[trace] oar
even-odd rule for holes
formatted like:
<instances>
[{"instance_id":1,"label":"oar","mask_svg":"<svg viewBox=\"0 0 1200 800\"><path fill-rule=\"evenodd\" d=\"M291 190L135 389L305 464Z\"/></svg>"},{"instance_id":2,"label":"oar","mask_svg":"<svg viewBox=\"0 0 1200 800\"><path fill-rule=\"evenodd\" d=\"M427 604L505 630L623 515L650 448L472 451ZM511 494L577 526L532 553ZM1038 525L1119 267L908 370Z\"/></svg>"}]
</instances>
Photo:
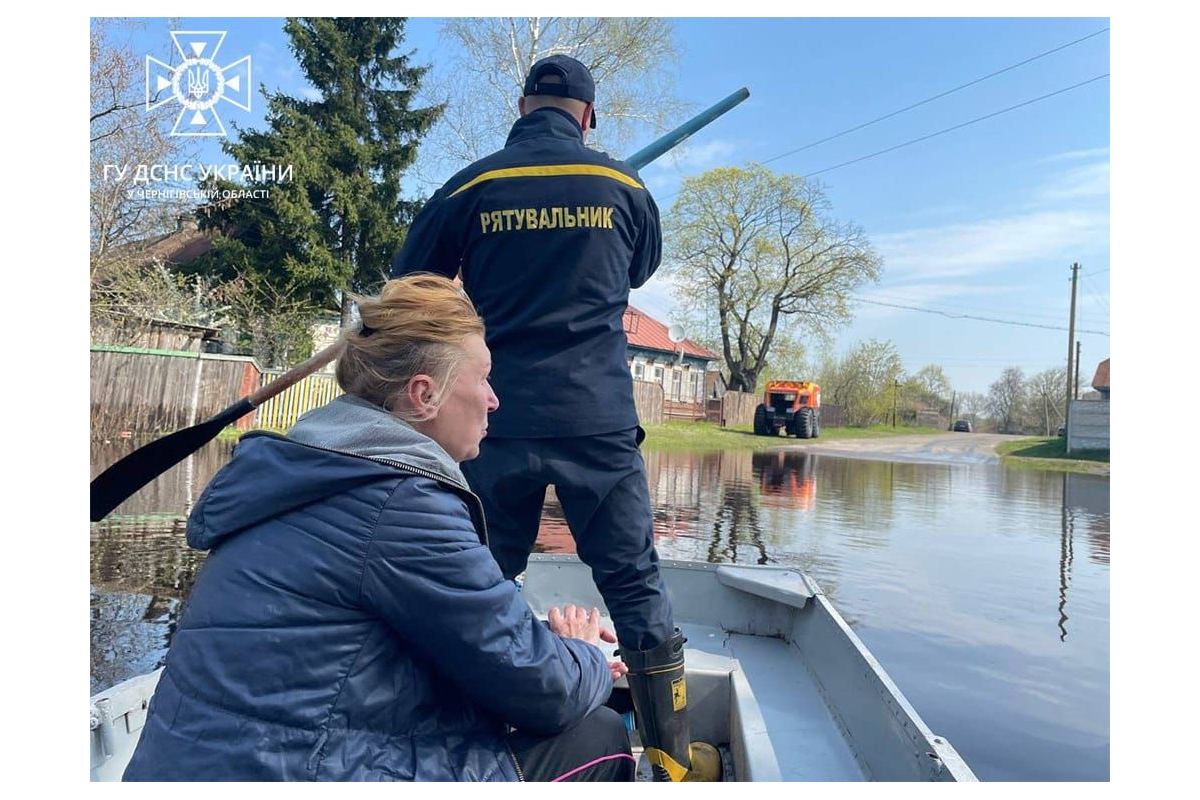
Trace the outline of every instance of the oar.
<instances>
[{"instance_id":1,"label":"oar","mask_svg":"<svg viewBox=\"0 0 1200 800\"><path fill-rule=\"evenodd\" d=\"M100 521L118 505L152 480L214 438L219 432L269 399L277 395L335 359L341 351L343 344L340 340L282 375L274 381L241 399L202 423L180 430L142 446L113 464L91 482L90 502L91 522Z\"/></svg>"},{"instance_id":2,"label":"oar","mask_svg":"<svg viewBox=\"0 0 1200 800\"><path fill-rule=\"evenodd\" d=\"M627 164L638 170L645 166L681 143L695 133L748 98L750 94L748 88L743 87L728 96L673 130L663 135L647 146L625 159Z\"/></svg>"}]
</instances>

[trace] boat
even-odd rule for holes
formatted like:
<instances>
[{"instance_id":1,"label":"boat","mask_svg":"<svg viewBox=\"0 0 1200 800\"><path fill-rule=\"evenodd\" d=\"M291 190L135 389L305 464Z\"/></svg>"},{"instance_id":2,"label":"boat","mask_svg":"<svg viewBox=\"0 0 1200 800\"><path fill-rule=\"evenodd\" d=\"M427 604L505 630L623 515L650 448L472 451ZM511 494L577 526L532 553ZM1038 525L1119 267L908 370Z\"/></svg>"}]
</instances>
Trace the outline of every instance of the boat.
<instances>
[{"instance_id":1,"label":"boat","mask_svg":"<svg viewBox=\"0 0 1200 800\"><path fill-rule=\"evenodd\" d=\"M660 564L680 627L686 636L686 686L692 739L719 745L727 781L977 781L976 776L947 739L932 732L812 578L796 568L662 560ZM128 680L91 697L91 776L94 781L119 780L137 743L160 670ZM586 565L573 555L533 554L521 588L532 609L543 619L550 608L571 603L606 610ZM625 677L616 683L610 705L631 707ZM647 760L640 757L639 778L649 778ZM634 753L642 751L635 729L630 734Z\"/></svg>"}]
</instances>

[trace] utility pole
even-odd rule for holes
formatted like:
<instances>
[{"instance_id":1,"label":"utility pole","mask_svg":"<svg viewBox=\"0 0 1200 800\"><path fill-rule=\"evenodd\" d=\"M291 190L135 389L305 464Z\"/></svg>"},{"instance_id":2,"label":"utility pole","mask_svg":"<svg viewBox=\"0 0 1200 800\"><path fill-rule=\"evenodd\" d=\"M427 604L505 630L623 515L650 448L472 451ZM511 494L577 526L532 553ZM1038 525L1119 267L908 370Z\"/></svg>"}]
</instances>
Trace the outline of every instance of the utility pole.
<instances>
[{"instance_id":1,"label":"utility pole","mask_svg":"<svg viewBox=\"0 0 1200 800\"><path fill-rule=\"evenodd\" d=\"M1074 336L1076 303L1076 293L1080 266L1077 262L1072 265L1072 280L1069 327L1067 375L1066 406L1064 413L1064 423L1067 429L1069 442L1069 429L1070 403L1072 399L1071 379L1074 365L1074 352L1076 341Z\"/></svg>"},{"instance_id":2,"label":"utility pole","mask_svg":"<svg viewBox=\"0 0 1200 800\"><path fill-rule=\"evenodd\" d=\"M1079 399L1079 376L1081 348L1081 341L1076 341L1075 361L1074 382L1074 390L1073 394L1075 399Z\"/></svg>"},{"instance_id":3,"label":"utility pole","mask_svg":"<svg viewBox=\"0 0 1200 800\"><path fill-rule=\"evenodd\" d=\"M897 406L898 388L899 384L898 379L894 379L893 404L892 426L895 430L897 422L897 414L896 412Z\"/></svg>"}]
</instances>

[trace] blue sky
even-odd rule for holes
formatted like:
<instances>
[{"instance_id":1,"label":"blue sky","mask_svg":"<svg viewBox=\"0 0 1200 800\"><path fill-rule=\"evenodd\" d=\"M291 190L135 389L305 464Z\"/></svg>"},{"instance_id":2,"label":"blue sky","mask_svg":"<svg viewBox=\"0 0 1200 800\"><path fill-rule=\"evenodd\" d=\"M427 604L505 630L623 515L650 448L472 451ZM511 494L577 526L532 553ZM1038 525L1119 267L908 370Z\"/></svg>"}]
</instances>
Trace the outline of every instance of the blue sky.
<instances>
[{"instance_id":1,"label":"blue sky","mask_svg":"<svg viewBox=\"0 0 1200 800\"><path fill-rule=\"evenodd\" d=\"M1071 262L1082 263L1076 328L1109 333L1109 80L1104 79L884 155L819 174L838 219L860 224L885 260L881 282L860 292L860 300L1057 327L1067 325ZM681 55L676 77L677 95L703 108L743 85L751 89L750 99L692 139L682 159L662 159L641 172L666 215L681 180L713 167L765 161L1109 27L1106 18L970 19L700 19L675 20ZM857 306L854 322L835 334L838 352L868 338L893 340L908 370L939 362L958 391L983 391L1010 364L1031 373L1066 362L1067 331L994 323L865 303ZM1109 72L1109 33L1104 33L890 119L768 163L775 171L806 175L1008 108ZM253 83L300 94L307 89L287 46L281 19L183 18L179 30L228 30L218 63L253 56ZM438 19L412 18L405 45L436 70L450 45L438 39ZM674 306L669 281L657 277L631 297L633 303L669 323ZM1098 361L1109 356L1109 336L1082 332L1082 384L1086 386ZM171 44L164 20L149 20L134 45L156 55ZM256 95L251 113L224 106L222 119L250 127L260 125L265 104ZM224 163L217 140L207 140L198 154L204 163Z\"/></svg>"}]
</instances>

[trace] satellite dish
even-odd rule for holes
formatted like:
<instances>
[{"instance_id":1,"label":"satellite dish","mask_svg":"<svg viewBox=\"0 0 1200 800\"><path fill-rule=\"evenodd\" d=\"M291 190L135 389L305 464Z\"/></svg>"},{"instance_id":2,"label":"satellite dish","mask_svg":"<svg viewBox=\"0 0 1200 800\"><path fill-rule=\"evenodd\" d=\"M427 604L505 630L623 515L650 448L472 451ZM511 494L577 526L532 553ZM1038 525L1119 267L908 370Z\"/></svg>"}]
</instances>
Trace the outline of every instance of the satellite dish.
<instances>
[{"instance_id":1,"label":"satellite dish","mask_svg":"<svg viewBox=\"0 0 1200 800\"><path fill-rule=\"evenodd\" d=\"M685 338L685 332L683 326L679 324L673 324L668 329L668 337L673 344L680 344L678 355L676 361L676 365L682 364L683 355L683 349L682 343Z\"/></svg>"}]
</instances>

